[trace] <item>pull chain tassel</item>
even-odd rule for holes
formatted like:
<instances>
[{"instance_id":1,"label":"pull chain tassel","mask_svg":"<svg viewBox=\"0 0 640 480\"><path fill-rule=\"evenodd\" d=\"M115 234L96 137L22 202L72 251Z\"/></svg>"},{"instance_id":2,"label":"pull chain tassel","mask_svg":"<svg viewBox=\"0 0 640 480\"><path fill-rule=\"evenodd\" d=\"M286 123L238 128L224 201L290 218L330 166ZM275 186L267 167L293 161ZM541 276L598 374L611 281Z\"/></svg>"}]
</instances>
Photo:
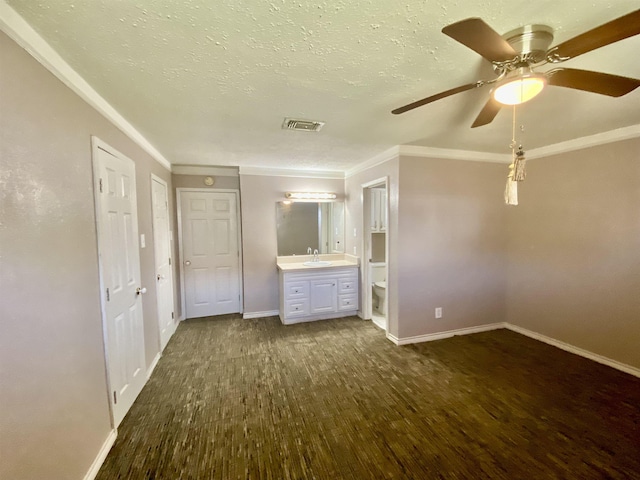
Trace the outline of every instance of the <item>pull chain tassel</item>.
<instances>
[{"instance_id":1,"label":"pull chain tassel","mask_svg":"<svg viewBox=\"0 0 640 480\"><path fill-rule=\"evenodd\" d=\"M526 177L526 172L525 168L526 164L526 161L522 147L523 146L519 146L519 149L516 154L514 161L513 180L517 182L524 181Z\"/></svg>"}]
</instances>

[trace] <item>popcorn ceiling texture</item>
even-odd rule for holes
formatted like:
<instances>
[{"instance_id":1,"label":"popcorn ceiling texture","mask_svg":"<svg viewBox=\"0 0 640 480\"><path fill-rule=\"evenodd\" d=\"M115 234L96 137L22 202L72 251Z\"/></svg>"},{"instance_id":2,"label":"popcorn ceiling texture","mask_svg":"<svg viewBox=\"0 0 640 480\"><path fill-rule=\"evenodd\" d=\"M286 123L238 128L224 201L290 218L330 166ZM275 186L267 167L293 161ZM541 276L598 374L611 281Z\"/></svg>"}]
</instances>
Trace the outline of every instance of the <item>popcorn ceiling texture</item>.
<instances>
[{"instance_id":1,"label":"popcorn ceiling texture","mask_svg":"<svg viewBox=\"0 0 640 480\"><path fill-rule=\"evenodd\" d=\"M503 111L493 124L472 131L469 127L490 92L487 88L465 93L397 117L389 113L394 108L427 95L493 75L486 61L440 32L443 26L471 16L480 16L501 34L525 23L545 23L556 30L556 43L638 8L636 0L609 0L592 4L563 0L534 2L518 0L472 1L428 0L418 1L368 0L307 2L275 1L245 2L169 1L53 1L11 0L7 1L59 54L173 163L285 167L336 170L349 168L395 145L409 143L438 147L505 153L509 147L511 115ZM555 88L519 110L526 123L529 148L640 123L637 91L622 100ZM567 66L640 77L640 65L629 60L640 48L636 37L574 59ZM279 128L285 116L325 121L328 125L318 134L284 131Z\"/></svg>"}]
</instances>

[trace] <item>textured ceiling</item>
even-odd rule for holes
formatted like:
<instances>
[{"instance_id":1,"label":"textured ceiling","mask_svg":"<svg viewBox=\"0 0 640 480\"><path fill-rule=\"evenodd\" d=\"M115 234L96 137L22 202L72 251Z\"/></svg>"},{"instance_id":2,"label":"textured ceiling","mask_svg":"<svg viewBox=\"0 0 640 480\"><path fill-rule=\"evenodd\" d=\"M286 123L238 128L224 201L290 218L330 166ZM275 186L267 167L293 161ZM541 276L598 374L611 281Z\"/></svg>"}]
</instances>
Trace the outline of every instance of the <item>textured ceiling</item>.
<instances>
[{"instance_id":1,"label":"textured ceiling","mask_svg":"<svg viewBox=\"0 0 640 480\"><path fill-rule=\"evenodd\" d=\"M171 163L346 170L394 145L407 144L508 154L512 120L510 109L504 109L492 124L471 130L470 125L489 95L488 87L450 97L399 116L389 114L392 109L431 94L480 79L494 78L488 63L472 51L441 33L442 27L468 17L481 17L500 34L530 22L550 25L555 31L555 44L638 8L638 0L404 0L265 1L53 0L11 0L7 1L83 78L145 136ZM554 87L517 109L518 123L524 125L523 139L525 150L640 123L640 89L619 99ZM566 61L562 66L595 70L640 78L640 35ZM315 133L280 130L284 116L326 121L323 131Z\"/></svg>"}]
</instances>

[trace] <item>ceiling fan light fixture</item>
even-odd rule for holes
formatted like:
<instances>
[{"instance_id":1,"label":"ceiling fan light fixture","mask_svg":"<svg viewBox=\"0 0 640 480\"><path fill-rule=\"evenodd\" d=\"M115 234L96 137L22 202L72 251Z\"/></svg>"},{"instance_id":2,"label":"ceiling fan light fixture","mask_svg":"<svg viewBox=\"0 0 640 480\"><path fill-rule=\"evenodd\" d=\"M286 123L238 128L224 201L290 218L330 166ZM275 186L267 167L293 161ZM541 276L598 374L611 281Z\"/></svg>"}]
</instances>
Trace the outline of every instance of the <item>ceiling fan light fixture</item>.
<instances>
[{"instance_id":1,"label":"ceiling fan light fixture","mask_svg":"<svg viewBox=\"0 0 640 480\"><path fill-rule=\"evenodd\" d=\"M493 90L492 95L495 100L500 103L506 105L516 105L524 103L530 100L539 94L543 89L546 84L546 77L542 74L533 73L528 67L520 67L514 74L509 76L504 80Z\"/></svg>"}]
</instances>

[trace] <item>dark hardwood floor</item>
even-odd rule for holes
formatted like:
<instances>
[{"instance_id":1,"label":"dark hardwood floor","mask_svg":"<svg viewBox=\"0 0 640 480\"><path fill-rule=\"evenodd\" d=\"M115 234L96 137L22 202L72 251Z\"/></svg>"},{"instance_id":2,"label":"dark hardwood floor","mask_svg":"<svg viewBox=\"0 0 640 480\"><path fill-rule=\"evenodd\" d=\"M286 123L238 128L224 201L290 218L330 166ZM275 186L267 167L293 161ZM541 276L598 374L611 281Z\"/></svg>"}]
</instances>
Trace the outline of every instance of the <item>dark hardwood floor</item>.
<instances>
[{"instance_id":1,"label":"dark hardwood floor","mask_svg":"<svg viewBox=\"0 0 640 480\"><path fill-rule=\"evenodd\" d=\"M392 345L372 323L352 318L283 326L277 318L246 320L230 316L182 322L169 344L152 377L119 428L118 437L97 479L466 479L640 479L640 379L506 330L500 330L402 347Z\"/></svg>"}]
</instances>

